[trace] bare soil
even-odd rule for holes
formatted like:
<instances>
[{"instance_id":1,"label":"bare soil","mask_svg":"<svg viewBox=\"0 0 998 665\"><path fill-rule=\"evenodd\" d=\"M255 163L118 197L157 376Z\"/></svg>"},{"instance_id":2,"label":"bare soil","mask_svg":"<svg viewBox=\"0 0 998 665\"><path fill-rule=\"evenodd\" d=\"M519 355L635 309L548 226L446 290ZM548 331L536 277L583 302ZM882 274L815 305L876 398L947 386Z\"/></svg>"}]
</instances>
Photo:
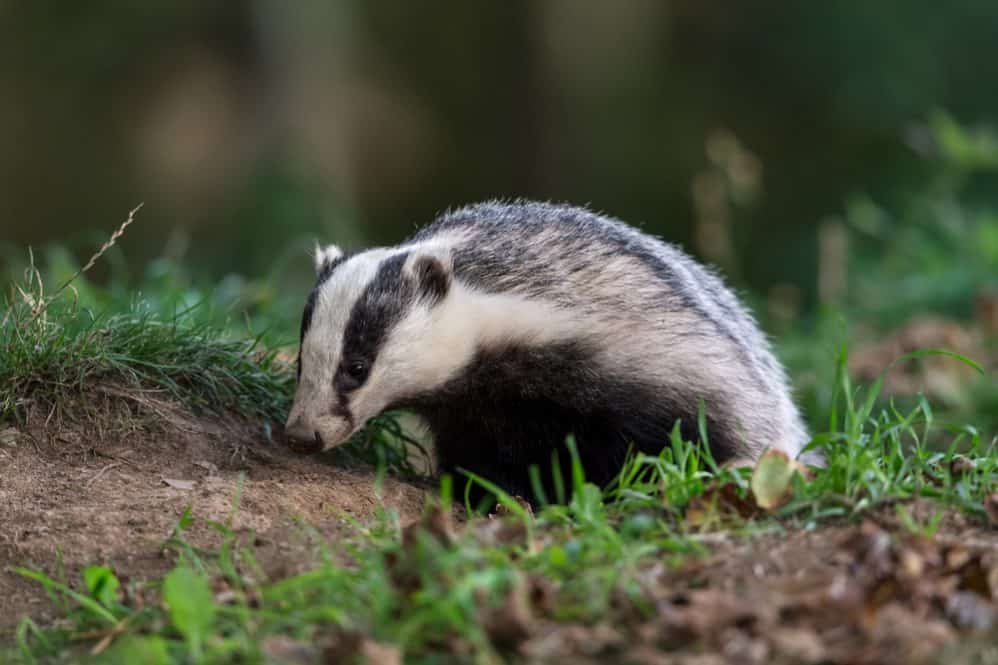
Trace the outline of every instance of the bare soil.
<instances>
[{"instance_id":1,"label":"bare soil","mask_svg":"<svg viewBox=\"0 0 998 665\"><path fill-rule=\"evenodd\" d=\"M195 517L184 537L195 546L212 546L221 536L207 521L226 522L235 533L253 532L262 564L274 574L291 573L308 565L316 552L295 525L299 520L317 529L322 536L335 539L347 516L361 520L370 519L381 505L396 509L403 524L418 518L424 504L424 489L389 477L378 483L370 470L324 457L299 456L245 422L180 418L176 412L160 415L169 415L151 435L146 427L108 433L93 426L37 427L19 431L8 429L0 437L0 639L8 634L24 614L45 623L56 611L39 584L8 571L10 566L27 566L45 571L56 579L79 580L82 566L106 562L123 578L152 578L164 574L173 563L162 547L189 505Z\"/></svg>"}]
</instances>

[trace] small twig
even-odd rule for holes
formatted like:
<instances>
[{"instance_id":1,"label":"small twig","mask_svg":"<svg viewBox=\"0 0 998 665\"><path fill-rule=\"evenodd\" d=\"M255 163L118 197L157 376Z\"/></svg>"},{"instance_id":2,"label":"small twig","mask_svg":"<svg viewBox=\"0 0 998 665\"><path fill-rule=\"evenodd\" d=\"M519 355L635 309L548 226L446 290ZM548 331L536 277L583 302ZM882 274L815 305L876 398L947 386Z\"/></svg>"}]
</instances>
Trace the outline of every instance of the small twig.
<instances>
[{"instance_id":1,"label":"small twig","mask_svg":"<svg viewBox=\"0 0 998 665\"><path fill-rule=\"evenodd\" d=\"M75 634L74 638L79 639L92 639L99 636L104 636L91 648L90 655L95 656L99 655L108 648L116 636L124 633L132 616L127 616L108 630L104 631L92 631L88 633Z\"/></svg>"},{"instance_id":2,"label":"small twig","mask_svg":"<svg viewBox=\"0 0 998 665\"><path fill-rule=\"evenodd\" d=\"M89 488L98 480L108 471L122 464L119 462L114 462L105 466L101 469L92 477L85 483L85 487Z\"/></svg>"},{"instance_id":3,"label":"small twig","mask_svg":"<svg viewBox=\"0 0 998 665\"><path fill-rule=\"evenodd\" d=\"M50 424L52 419L56 413L57 405L53 403L49 414L46 419L43 426L47 429Z\"/></svg>"},{"instance_id":4,"label":"small twig","mask_svg":"<svg viewBox=\"0 0 998 665\"><path fill-rule=\"evenodd\" d=\"M81 275L91 269L100 258L123 236L125 231L134 221L136 213L143 207L144 203L141 203L130 211L127 218L122 224L89 260L89 261L62 285L56 292L53 297L57 295L76 279Z\"/></svg>"},{"instance_id":5,"label":"small twig","mask_svg":"<svg viewBox=\"0 0 998 665\"><path fill-rule=\"evenodd\" d=\"M131 460L123 456L106 453L99 450L93 450L95 456L116 460L118 464L123 464L131 466L132 468L141 469L141 467ZM129 452L132 450L130 449L124 452Z\"/></svg>"}]
</instances>

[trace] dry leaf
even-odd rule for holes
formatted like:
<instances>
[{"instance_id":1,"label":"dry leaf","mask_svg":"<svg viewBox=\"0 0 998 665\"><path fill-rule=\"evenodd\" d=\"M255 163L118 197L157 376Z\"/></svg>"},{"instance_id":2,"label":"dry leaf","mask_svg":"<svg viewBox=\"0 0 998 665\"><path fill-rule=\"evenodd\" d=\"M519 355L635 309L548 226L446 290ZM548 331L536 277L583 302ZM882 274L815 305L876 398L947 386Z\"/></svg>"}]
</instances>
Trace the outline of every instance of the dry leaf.
<instances>
[{"instance_id":1,"label":"dry leaf","mask_svg":"<svg viewBox=\"0 0 998 665\"><path fill-rule=\"evenodd\" d=\"M493 511L488 514L488 519L493 519L497 517L503 517L513 514L509 507L503 503L499 503L495 507ZM522 497L518 495L513 497L514 501L529 515L533 517L534 513L531 504Z\"/></svg>"},{"instance_id":2,"label":"dry leaf","mask_svg":"<svg viewBox=\"0 0 998 665\"><path fill-rule=\"evenodd\" d=\"M162 478L162 482L169 487L180 490L192 490L194 487L194 481L178 479Z\"/></svg>"},{"instance_id":3,"label":"dry leaf","mask_svg":"<svg viewBox=\"0 0 998 665\"><path fill-rule=\"evenodd\" d=\"M950 462L950 471L953 476L957 477L962 476L973 471L976 467L975 461L962 455L955 455Z\"/></svg>"},{"instance_id":4,"label":"dry leaf","mask_svg":"<svg viewBox=\"0 0 998 665\"><path fill-rule=\"evenodd\" d=\"M794 473L800 473L803 467L797 462L791 459L785 452L774 449L769 449L759 458L752 473L751 486L757 505L766 510L771 510L780 506L789 501L792 494Z\"/></svg>"},{"instance_id":5,"label":"dry leaf","mask_svg":"<svg viewBox=\"0 0 998 665\"><path fill-rule=\"evenodd\" d=\"M758 512L757 508L750 498L740 496L736 487L729 483L720 485L715 483L707 487L704 493L692 499L685 512L685 519L688 524L698 527L702 527L721 524L732 520L752 518Z\"/></svg>"}]
</instances>

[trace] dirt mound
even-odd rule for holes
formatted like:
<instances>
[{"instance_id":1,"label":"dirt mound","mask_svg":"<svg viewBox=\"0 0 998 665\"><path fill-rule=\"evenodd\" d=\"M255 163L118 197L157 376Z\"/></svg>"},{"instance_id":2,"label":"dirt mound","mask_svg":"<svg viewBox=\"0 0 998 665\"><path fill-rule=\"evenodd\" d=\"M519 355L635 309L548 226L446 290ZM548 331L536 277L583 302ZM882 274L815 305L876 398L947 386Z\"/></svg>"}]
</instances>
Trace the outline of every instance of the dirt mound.
<instances>
[{"instance_id":1,"label":"dirt mound","mask_svg":"<svg viewBox=\"0 0 998 665\"><path fill-rule=\"evenodd\" d=\"M184 536L195 546L212 546L221 536L207 522L228 523L234 532L254 532L262 564L276 575L307 565L316 552L303 538L294 538L296 519L307 523L328 538L344 527L344 516L367 519L382 505L396 509L403 524L417 518L423 507L424 489L388 477L379 484L371 470L333 461L327 457L299 457L260 428L237 420L193 419L165 404L158 404L158 425L103 430L93 420L79 425L45 426L43 422L21 430L7 429L0 434L0 633L8 634L25 613L42 622L55 616L41 586L8 571L9 566L29 566L75 584L84 565L106 562L122 577L151 578L165 573L172 563L161 549L188 505L196 518Z\"/></svg>"}]
</instances>

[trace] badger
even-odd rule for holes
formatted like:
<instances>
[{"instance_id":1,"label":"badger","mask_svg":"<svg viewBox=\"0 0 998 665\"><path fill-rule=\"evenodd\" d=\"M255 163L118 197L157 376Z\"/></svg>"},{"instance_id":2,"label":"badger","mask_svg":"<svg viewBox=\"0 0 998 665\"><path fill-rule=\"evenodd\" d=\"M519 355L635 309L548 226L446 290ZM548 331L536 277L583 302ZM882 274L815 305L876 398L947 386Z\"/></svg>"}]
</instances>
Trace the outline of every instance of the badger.
<instances>
[{"instance_id":1,"label":"badger","mask_svg":"<svg viewBox=\"0 0 998 665\"><path fill-rule=\"evenodd\" d=\"M630 450L659 454L677 426L685 442L698 440L700 418L705 418L708 446L715 461L752 459L770 447L798 457L809 438L781 367L752 316L716 274L675 247L612 218L579 207L519 200L484 202L445 213L399 245L346 253L334 245L316 249L317 282L306 301L301 323L297 387L285 430L300 451L312 452L340 445L372 418L388 410L405 410L421 416L433 437L439 470L457 475L468 470L513 495L536 500L529 469L538 466L545 491L551 490L554 463L569 471L566 439L571 435L587 481L606 486L617 475Z\"/></svg>"}]
</instances>

